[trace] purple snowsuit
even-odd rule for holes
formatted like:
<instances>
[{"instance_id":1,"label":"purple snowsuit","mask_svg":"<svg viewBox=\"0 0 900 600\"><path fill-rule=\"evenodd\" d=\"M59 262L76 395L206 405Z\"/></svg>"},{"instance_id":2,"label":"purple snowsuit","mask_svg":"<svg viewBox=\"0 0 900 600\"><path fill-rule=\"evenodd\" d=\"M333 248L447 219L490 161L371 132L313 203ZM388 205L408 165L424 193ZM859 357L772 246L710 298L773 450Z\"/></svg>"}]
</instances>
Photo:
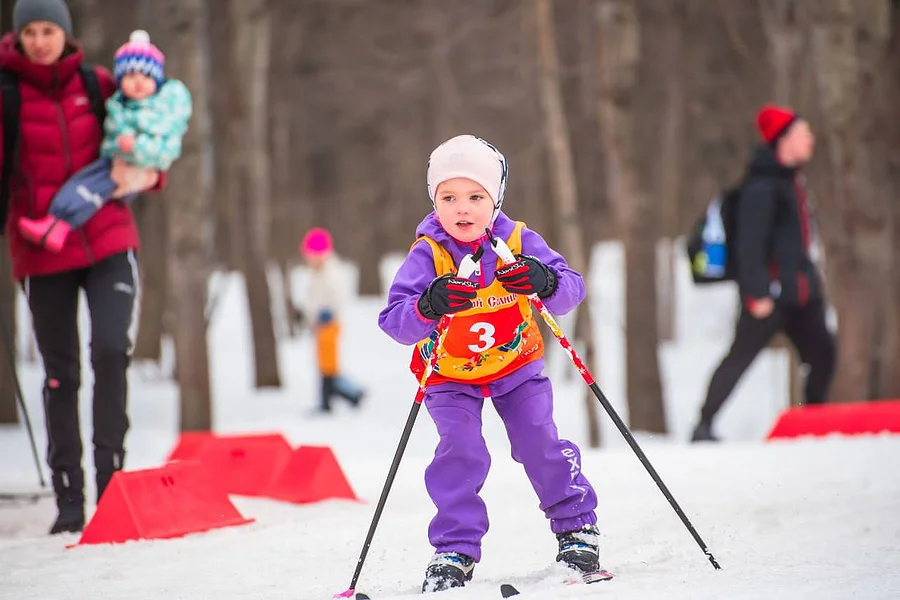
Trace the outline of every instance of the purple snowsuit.
<instances>
[{"instance_id":1,"label":"purple snowsuit","mask_svg":"<svg viewBox=\"0 0 900 600\"><path fill-rule=\"evenodd\" d=\"M490 397L506 428L514 460L522 464L554 533L571 531L596 523L597 498L594 490L581 471L581 456L577 445L560 438L552 416L553 401L551 382L542 374L544 359L537 359L501 379L485 385L449 382L429 386L424 403L435 424L440 438L432 461L425 471L426 488L438 511L429 528L429 540L437 552L460 552L480 561L482 539L488 529L487 509L479 494L488 474L491 458L482 435L481 412L485 397ZM388 304L379 317L379 326L396 341L412 346L431 334L438 322L422 318L416 307L418 299L436 275L431 247L420 241L411 251L397 273L388 294ZM543 302L550 312L559 315L570 311L585 298L583 276L568 267L563 257L548 247L539 234L524 227L522 234L522 253L533 256L551 268L558 277L558 289ZM417 227L417 236L425 235L439 242L450 254L456 264L479 245L460 243L448 235L431 212ZM497 258L489 243L485 242L480 283L485 287L492 282ZM507 240L516 224L501 212L494 223L493 234Z\"/></svg>"}]
</instances>

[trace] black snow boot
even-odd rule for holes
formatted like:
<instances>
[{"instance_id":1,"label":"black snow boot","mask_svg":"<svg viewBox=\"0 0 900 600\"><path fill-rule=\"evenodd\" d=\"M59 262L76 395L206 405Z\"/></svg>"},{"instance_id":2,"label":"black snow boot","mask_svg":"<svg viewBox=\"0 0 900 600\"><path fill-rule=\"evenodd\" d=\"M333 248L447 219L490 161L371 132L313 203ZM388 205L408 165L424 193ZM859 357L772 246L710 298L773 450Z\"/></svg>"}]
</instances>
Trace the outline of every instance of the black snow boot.
<instances>
[{"instance_id":1,"label":"black snow boot","mask_svg":"<svg viewBox=\"0 0 900 600\"><path fill-rule=\"evenodd\" d=\"M68 473L64 472L54 473L52 478L58 510L58 515L50 531L51 536L62 533L76 533L82 531L85 525L84 495L83 488L83 473L79 471Z\"/></svg>"},{"instance_id":2,"label":"black snow boot","mask_svg":"<svg viewBox=\"0 0 900 600\"><path fill-rule=\"evenodd\" d=\"M701 420L694 429L691 441L694 442L718 442L719 440L712 432L712 426L711 422Z\"/></svg>"}]
</instances>

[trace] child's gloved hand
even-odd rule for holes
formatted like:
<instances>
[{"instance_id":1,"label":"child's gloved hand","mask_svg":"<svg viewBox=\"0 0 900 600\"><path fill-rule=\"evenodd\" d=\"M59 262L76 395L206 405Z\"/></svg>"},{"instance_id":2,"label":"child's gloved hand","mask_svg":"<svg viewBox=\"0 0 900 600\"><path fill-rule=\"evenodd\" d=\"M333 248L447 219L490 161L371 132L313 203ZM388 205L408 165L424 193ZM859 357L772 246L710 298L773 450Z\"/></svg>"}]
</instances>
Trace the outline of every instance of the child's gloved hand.
<instances>
[{"instance_id":1,"label":"child's gloved hand","mask_svg":"<svg viewBox=\"0 0 900 600\"><path fill-rule=\"evenodd\" d=\"M426 291L420 296L417 305L422 316L428 319L437 320L443 315L456 313L471 308L480 286L477 282L455 277L447 273L433 280Z\"/></svg>"},{"instance_id":2,"label":"child's gloved hand","mask_svg":"<svg viewBox=\"0 0 900 600\"><path fill-rule=\"evenodd\" d=\"M317 324L321 325L325 325L331 323L334 319L334 315L332 311L327 309L323 309L319 311L317 318Z\"/></svg>"},{"instance_id":3,"label":"child's gloved hand","mask_svg":"<svg viewBox=\"0 0 900 600\"><path fill-rule=\"evenodd\" d=\"M495 271L495 277L508 292L527 295L536 294L542 299L549 297L555 292L558 283L555 273L536 258L516 254L517 262L502 266Z\"/></svg>"}]
</instances>

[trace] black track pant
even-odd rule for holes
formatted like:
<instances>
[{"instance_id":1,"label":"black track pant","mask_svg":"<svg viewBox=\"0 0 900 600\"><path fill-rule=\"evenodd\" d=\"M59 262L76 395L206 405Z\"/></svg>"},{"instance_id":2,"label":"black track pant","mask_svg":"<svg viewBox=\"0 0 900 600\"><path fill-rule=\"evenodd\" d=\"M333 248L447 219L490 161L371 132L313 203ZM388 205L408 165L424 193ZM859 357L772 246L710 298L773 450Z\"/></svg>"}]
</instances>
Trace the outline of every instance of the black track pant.
<instances>
[{"instance_id":1,"label":"black track pant","mask_svg":"<svg viewBox=\"0 0 900 600\"><path fill-rule=\"evenodd\" d=\"M709 423L724 404L745 371L778 331L783 331L797 350L801 361L809 367L805 388L805 402L809 404L822 403L826 401L835 366L835 345L833 337L827 329L823 301L812 301L805 306L778 306L768 318L758 320L743 309L738 320L732 346L712 377L705 402L701 412L701 419Z\"/></svg>"},{"instance_id":2,"label":"black track pant","mask_svg":"<svg viewBox=\"0 0 900 600\"><path fill-rule=\"evenodd\" d=\"M43 394L45 418L48 437L48 463L53 473L53 483L58 496L65 490L79 498L83 494L82 445L79 422L78 395L80 384L80 349L77 319L79 291L84 289L90 314L90 357L95 380L93 394L93 443L98 499L115 471L122 468L124 459L124 438L129 426L126 410L127 384L126 375L130 360L138 301L138 278L137 265L133 252L112 255L88 268L29 278L24 282L38 347L44 363L45 379Z\"/></svg>"}]
</instances>

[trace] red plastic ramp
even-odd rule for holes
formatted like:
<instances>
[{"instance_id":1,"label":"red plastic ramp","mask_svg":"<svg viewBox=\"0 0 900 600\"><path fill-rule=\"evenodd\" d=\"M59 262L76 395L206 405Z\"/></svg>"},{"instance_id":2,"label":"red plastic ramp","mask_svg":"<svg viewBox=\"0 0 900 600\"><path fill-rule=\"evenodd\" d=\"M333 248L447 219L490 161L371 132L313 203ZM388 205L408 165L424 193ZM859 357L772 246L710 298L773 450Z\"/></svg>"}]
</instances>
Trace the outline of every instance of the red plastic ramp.
<instances>
[{"instance_id":1,"label":"red plastic ramp","mask_svg":"<svg viewBox=\"0 0 900 600\"><path fill-rule=\"evenodd\" d=\"M266 490L278 476L292 458L292 448L283 435L275 433L265 434L231 435L185 434L171 454L179 460L187 459L199 462L208 472L213 483L229 494L252 496L264 496Z\"/></svg>"},{"instance_id":2,"label":"red plastic ramp","mask_svg":"<svg viewBox=\"0 0 900 600\"><path fill-rule=\"evenodd\" d=\"M269 488L265 491L264 495L271 498L296 503L310 503L328 499L358 499L338 462L331 448L326 446L299 446L294 451L289 461Z\"/></svg>"},{"instance_id":3,"label":"red plastic ramp","mask_svg":"<svg viewBox=\"0 0 900 600\"><path fill-rule=\"evenodd\" d=\"M768 434L767 439L794 438L801 436L822 436L832 434L855 435L863 434L900 433L900 400L878 400L853 403L838 403L795 407L788 409L781 414Z\"/></svg>"},{"instance_id":4,"label":"red plastic ramp","mask_svg":"<svg viewBox=\"0 0 900 600\"><path fill-rule=\"evenodd\" d=\"M219 528L252 523L253 519L244 518L223 491L210 483L206 471L194 461L172 462L161 467L135 471L119 471L114 474L93 516L85 528L77 545L116 543L144 539L168 539Z\"/></svg>"},{"instance_id":5,"label":"red plastic ramp","mask_svg":"<svg viewBox=\"0 0 900 600\"><path fill-rule=\"evenodd\" d=\"M167 462L177 460L187 460L193 458L201 446L206 442L215 436L210 432L182 432L176 446L169 455L166 460Z\"/></svg>"}]
</instances>

